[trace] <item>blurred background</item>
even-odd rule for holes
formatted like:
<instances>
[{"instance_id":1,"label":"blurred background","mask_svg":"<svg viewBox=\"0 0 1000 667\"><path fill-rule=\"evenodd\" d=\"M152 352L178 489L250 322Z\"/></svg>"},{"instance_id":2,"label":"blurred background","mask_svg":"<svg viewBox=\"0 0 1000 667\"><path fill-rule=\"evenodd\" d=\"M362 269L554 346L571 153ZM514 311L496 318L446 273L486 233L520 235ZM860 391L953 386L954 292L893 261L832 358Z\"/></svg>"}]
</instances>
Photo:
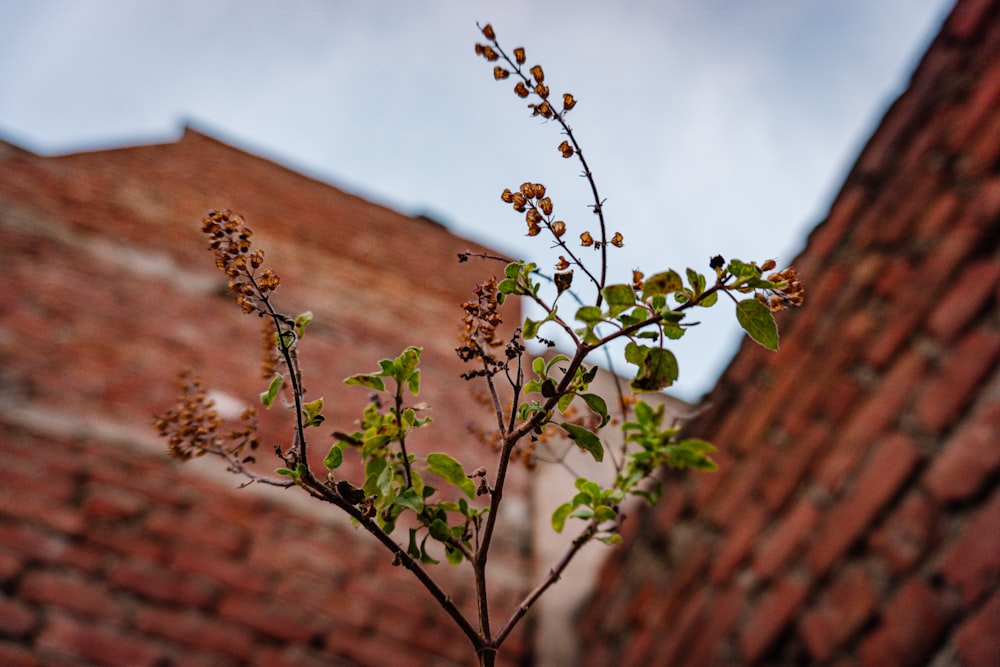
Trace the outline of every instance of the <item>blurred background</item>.
<instances>
[{"instance_id":1,"label":"blurred background","mask_svg":"<svg viewBox=\"0 0 1000 667\"><path fill-rule=\"evenodd\" d=\"M887 106L905 86L908 76L951 5L948 0L688 2L455 2L387 3L299 0L268 4L229 1L0 0L0 137L45 155L176 140L184 124L405 213L428 215L457 233L510 255L555 262L543 239L523 236L523 221L498 199L499 192L527 180L544 182L573 237L592 224L589 194L579 176L579 164L558 158L558 126L533 119L508 82L494 83L490 65L473 54L479 23L491 22L503 47L526 46L529 65L541 63L554 93L571 92L580 102L569 118L597 179L610 227L625 234L625 247L612 253L612 283L627 280L633 267L652 272L691 265L704 272L713 254L759 261L773 256L784 266L803 247L805 235L824 215L839 183ZM742 336L727 305L699 315L705 329L674 344L682 371L675 393L693 401L710 388Z\"/></svg>"}]
</instances>

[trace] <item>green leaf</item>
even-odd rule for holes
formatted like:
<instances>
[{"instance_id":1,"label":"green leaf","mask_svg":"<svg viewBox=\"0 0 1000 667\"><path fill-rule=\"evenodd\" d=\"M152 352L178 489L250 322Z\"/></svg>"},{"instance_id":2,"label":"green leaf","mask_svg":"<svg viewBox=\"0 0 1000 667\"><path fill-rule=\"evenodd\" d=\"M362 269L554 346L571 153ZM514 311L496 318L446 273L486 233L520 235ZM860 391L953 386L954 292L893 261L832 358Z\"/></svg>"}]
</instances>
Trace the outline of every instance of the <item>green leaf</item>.
<instances>
[{"instance_id":1,"label":"green leaf","mask_svg":"<svg viewBox=\"0 0 1000 667\"><path fill-rule=\"evenodd\" d=\"M617 513L613 508L606 505L600 505L594 511L594 522L601 523L608 521L613 521L618 517Z\"/></svg>"},{"instance_id":2,"label":"green leaf","mask_svg":"<svg viewBox=\"0 0 1000 667\"><path fill-rule=\"evenodd\" d=\"M323 399L320 398L313 401L305 403L302 410L304 423L305 427L314 426L320 426L326 418L321 414L323 407Z\"/></svg>"},{"instance_id":3,"label":"green leaf","mask_svg":"<svg viewBox=\"0 0 1000 667\"><path fill-rule=\"evenodd\" d=\"M630 384L633 391L648 393L657 392L671 385L677 380L679 372L676 357L668 350L657 347L642 347L630 342L626 347L626 357L629 362L638 365L639 369Z\"/></svg>"},{"instance_id":4,"label":"green leaf","mask_svg":"<svg viewBox=\"0 0 1000 667\"><path fill-rule=\"evenodd\" d=\"M451 532L446 522L440 519L436 519L428 525L428 527L431 537L439 541L444 542L451 538Z\"/></svg>"},{"instance_id":5,"label":"green leaf","mask_svg":"<svg viewBox=\"0 0 1000 667\"><path fill-rule=\"evenodd\" d=\"M296 334L300 339L302 337L305 329L313 320L313 314L311 311L307 311L297 316L294 323Z\"/></svg>"},{"instance_id":6,"label":"green leaf","mask_svg":"<svg viewBox=\"0 0 1000 667\"><path fill-rule=\"evenodd\" d=\"M737 319L740 325L752 339L767 349L774 351L778 350L779 340L777 327L772 313L768 307L755 299L747 299L737 303L736 308Z\"/></svg>"},{"instance_id":7,"label":"green leaf","mask_svg":"<svg viewBox=\"0 0 1000 667\"><path fill-rule=\"evenodd\" d=\"M466 474L461 464L456 460L447 454L443 453L431 453L427 457L430 472L437 475L453 485L457 486L471 498L475 498L475 486L472 480Z\"/></svg>"},{"instance_id":8,"label":"green leaf","mask_svg":"<svg viewBox=\"0 0 1000 667\"><path fill-rule=\"evenodd\" d=\"M561 533L565 527L565 523L570 514L573 510L573 506L569 503L565 503L556 508L552 516L551 523L553 528L557 533Z\"/></svg>"},{"instance_id":9,"label":"green leaf","mask_svg":"<svg viewBox=\"0 0 1000 667\"><path fill-rule=\"evenodd\" d=\"M567 435L580 447L590 453L597 462L603 461L604 450L603 446L598 436L589 430L578 425L566 422L559 425L569 434Z\"/></svg>"},{"instance_id":10,"label":"green leaf","mask_svg":"<svg viewBox=\"0 0 1000 667\"><path fill-rule=\"evenodd\" d=\"M683 287L682 279L676 271L670 270L669 271L655 274L645 280L643 284L642 299L644 301L651 297L670 294L679 290Z\"/></svg>"},{"instance_id":11,"label":"green leaf","mask_svg":"<svg viewBox=\"0 0 1000 667\"><path fill-rule=\"evenodd\" d=\"M413 488L407 488L398 496L393 500L393 504L411 509L419 514L424 508L424 498Z\"/></svg>"},{"instance_id":12,"label":"green leaf","mask_svg":"<svg viewBox=\"0 0 1000 667\"><path fill-rule=\"evenodd\" d=\"M606 425L610 418L606 402L604 398L599 395L589 393L580 395L591 410L601 417L599 428Z\"/></svg>"},{"instance_id":13,"label":"green leaf","mask_svg":"<svg viewBox=\"0 0 1000 667\"><path fill-rule=\"evenodd\" d=\"M446 545L445 550L446 558L451 565L457 565L461 564L464 558L462 552L458 550Z\"/></svg>"},{"instance_id":14,"label":"green leaf","mask_svg":"<svg viewBox=\"0 0 1000 667\"><path fill-rule=\"evenodd\" d=\"M419 394L420 376L420 370L415 370L410 376L407 381L408 389L413 396L417 396Z\"/></svg>"},{"instance_id":15,"label":"green leaf","mask_svg":"<svg viewBox=\"0 0 1000 667\"><path fill-rule=\"evenodd\" d=\"M379 391L385 391L383 380L379 376L371 374L357 374L351 376L344 380L344 383L349 386L356 385Z\"/></svg>"},{"instance_id":16,"label":"green leaf","mask_svg":"<svg viewBox=\"0 0 1000 667\"><path fill-rule=\"evenodd\" d=\"M522 327L522 335L525 340L531 340L535 338L543 321L536 321L529 318L525 318Z\"/></svg>"},{"instance_id":17,"label":"green leaf","mask_svg":"<svg viewBox=\"0 0 1000 667\"><path fill-rule=\"evenodd\" d=\"M605 287L601 292L607 302L609 310L609 315L613 317L631 307L635 304L635 294L633 289L630 285L624 284L618 284Z\"/></svg>"},{"instance_id":18,"label":"green leaf","mask_svg":"<svg viewBox=\"0 0 1000 667\"><path fill-rule=\"evenodd\" d=\"M500 293L504 295L515 294L520 294L524 291L520 289L516 280L511 278L507 278L502 280L497 284L497 288Z\"/></svg>"},{"instance_id":19,"label":"green leaf","mask_svg":"<svg viewBox=\"0 0 1000 667\"><path fill-rule=\"evenodd\" d=\"M614 545L623 543L623 539L621 535L616 533L610 535L604 536L600 536L595 538L607 545Z\"/></svg>"},{"instance_id":20,"label":"green leaf","mask_svg":"<svg viewBox=\"0 0 1000 667\"><path fill-rule=\"evenodd\" d=\"M328 454L324 459L324 464L327 469L332 470L339 468L343 461L343 452L339 444L334 444L331 448Z\"/></svg>"},{"instance_id":21,"label":"green leaf","mask_svg":"<svg viewBox=\"0 0 1000 667\"><path fill-rule=\"evenodd\" d=\"M269 409L271 408L278 393L283 383L283 377L280 373L276 373L269 386L268 389L260 394L261 403Z\"/></svg>"},{"instance_id":22,"label":"green leaf","mask_svg":"<svg viewBox=\"0 0 1000 667\"><path fill-rule=\"evenodd\" d=\"M582 306L577 311L575 318L577 320L589 324L597 323L601 321L603 316L602 310L596 306Z\"/></svg>"}]
</instances>

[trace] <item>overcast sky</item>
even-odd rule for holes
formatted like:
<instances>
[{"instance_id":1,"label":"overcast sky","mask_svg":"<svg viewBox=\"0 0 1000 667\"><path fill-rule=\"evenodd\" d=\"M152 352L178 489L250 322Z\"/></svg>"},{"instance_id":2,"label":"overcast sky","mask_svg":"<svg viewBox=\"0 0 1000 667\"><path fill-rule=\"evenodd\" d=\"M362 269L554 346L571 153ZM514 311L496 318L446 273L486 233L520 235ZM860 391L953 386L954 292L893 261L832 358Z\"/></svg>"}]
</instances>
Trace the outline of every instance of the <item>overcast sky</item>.
<instances>
[{"instance_id":1,"label":"overcast sky","mask_svg":"<svg viewBox=\"0 0 1000 667\"><path fill-rule=\"evenodd\" d=\"M949 0L572 0L543 2L280 0L0 0L0 137L41 153L53 154L175 140L185 124L404 212L429 214L460 234L551 267L554 258L545 242L525 237L523 221L498 199L501 191L527 180L544 182L573 237L593 222L577 162L562 160L555 149L562 140L557 127L532 118L509 84L493 82L490 65L473 54L478 22L492 22L504 47L525 46L530 64L543 64L553 93L572 92L580 102L569 118L596 176L611 230L625 234L625 248L612 254L612 283L629 280L633 267L650 274L669 267L706 269L710 255L788 262L802 249L806 235L821 219L861 147L898 94L953 3ZM675 347L682 365L678 392L690 400L709 390L741 337L729 304L721 305Z\"/></svg>"}]
</instances>

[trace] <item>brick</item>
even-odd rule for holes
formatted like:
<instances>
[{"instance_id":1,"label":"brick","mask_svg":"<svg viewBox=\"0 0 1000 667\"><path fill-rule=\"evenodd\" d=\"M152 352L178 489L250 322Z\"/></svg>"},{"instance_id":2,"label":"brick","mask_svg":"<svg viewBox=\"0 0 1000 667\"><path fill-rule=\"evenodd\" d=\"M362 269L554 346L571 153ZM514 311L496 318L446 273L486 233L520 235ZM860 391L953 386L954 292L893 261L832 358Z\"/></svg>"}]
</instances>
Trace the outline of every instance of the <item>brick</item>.
<instances>
[{"instance_id":1,"label":"brick","mask_svg":"<svg viewBox=\"0 0 1000 667\"><path fill-rule=\"evenodd\" d=\"M810 465L820 451L829 446L831 435L830 427L825 424L812 424L800 437L792 436L789 444L775 458L769 471L765 475L761 485L760 493L767 507L774 511L778 510L802 484Z\"/></svg>"},{"instance_id":2,"label":"brick","mask_svg":"<svg viewBox=\"0 0 1000 667\"><path fill-rule=\"evenodd\" d=\"M940 502L954 502L977 496L1000 466L1000 449L997 445L997 426L1000 422L1000 402L994 402L983 407L955 432L946 442L943 449L924 475L923 482L932 495Z\"/></svg>"},{"instance_id":3,"label":"brick","mask_svg":"<svg viewBox=\"0 0 1000 667\"><path fill-rule=\"evenodd\" d=\"M936 540L937 534L937 521L936 508L925 495L917 491L912 491L869 539L869 547L884 558L893 573L899 575L914 566Z\"/></svg>"},{"instance_id":4,"label":"brick","mask_svg":"<svg viewBox=\"0 0 1000 667\"><path fill-rule=\"evenodd\" d=\"M919 461L920 457L912 441L904 435L892 434L877 444L857 476L851 488L828 513L821 528L808 548L807 560L817 573L826 572L861 535L875 517L897 493Z\"/></svg>"},{"instance_id":5,"label":"brick","mask_svg":"<svg viewBox=\"0 0 1000 667\"><path fill-rule=\"evenodd\" d=\"M806 646L813 658L819 661L825 661L871 616L879 601L878 590L871 577L860 567L854 566L841 571L824 591L817 604L804 613L799 623L799 627Z\"/></svg>"},{"instance_id":6,"label":"brick","mask_svg":"<svg viewBox=\"0 0 1000 667\"><path fill-rule=\"evenodd\" d=\"M962 331L992 302L993 296L1000 282L1000 261L990 258L969 264L951 284L947 293L938 303L928 318L926 326L928 332L942 342L950 342L956 334Z\"/></svg>"},{"instance_id":7,"label":"brick","mask_svg":"<svg viewBox=\"0 0 1000 667\"><path fill-rule=\"evenodd\" d=\"M1000 333L983 330L974 330L968 334L942 362L937 373L924 387L915 406L916 417L921 426L934 433L939 433L958 418L975 394L977 388L994 366L1000 351Z\"/></svg>"},{"instance_id":8,"label":"brick","mask_svg":"<svg viewBox=\"0 0 1000 667\"><path fill-rule=\"evenodd\" d=\"M170 609L150 606L139 609L134 619L135 627L144 633L160 637L198 650L216 653L248 662L253 661L256 652L255 635L250 629L220 620L189 609Z\"/></svg>"},{"instance_id":9,"label":"brick","mask_svg":"<svg viewBox=\"0 0 1000 667\"><path fill-rule=\"evenodd\" d=\"M125 615L121 602L103 582L89 580L72 573L62 572L32 571L25 576L18 590L18 595L24 600L82 613L92 617L110 619L122 619Z\"/></svg>"},{"instance_id":10,"label":"brick","mask_svg":"<svg viewBox=\"0 0 1000 667\"><path fill-rule=\"evenodd\" d=\"M863 400L841 432L828 453L820 463L816 473L816 482L830 492L834 493L841 489L847 478L867 449L882 433L898 420L900 413L912 394L912 390L925 373L926 363L924 357L916 351L910 351L897 360L885 375L872 394Z\"/></svg>"},{"instance_id":11,"label":"brick","mask_svg":"<svg viewBox=\"0 0 1000 667\"><path fill-rule=\"evenodd\" d=\"M742 461L726 472L726 479L720 491L703 511L703 516L725 526L732 526L743 522L747 504L758 484L766 468L774 457L776 450L772 445L765 444L757 449L752 456L745 457Z\"/></svg>"},{"instance_id":12,"label":"brick","mask_svg":"<svg viewBox=\"0 0 1000 667\"><path fill-rule=\"evenodd\" d=\"M912 579L902 585L896 593L882 609L880 624L872 633L863 639L858 648L858 656L863 667L882 667L889 665L904 667L926 664L928 655L947 626L953 613L944 600L921 579Z\"/></svg>"},{"instance_id":13,"label":"brick","mask_svg":"<svg viewBox=\"0 0 1000 667\"><path fill-rule=\"evenodd\" d=\"M940 569L947 581L958 588L965 603L970 605L991 586L1000 574L1000 530L996 530L1000 523L1000 490L995 490L990 498L978 509L965 526L960 536L952 542L941 560Z\"/></svg>"},{"instance_id":14,"label":"brick","mask_svg":"<svg viewBox=\"0 0 1000 667\"><path fill-rule=\"evenodd\" d=\"M115 486L108 486L104 485L92 486L88 490L87 495L82 504L81 509L85 516L114 521L129 519L142 513L147 509L148 499Z\"/></svg>"},{"instance_id":15,"label":"brick","mask_svg":"<svg viewBox=\"0 0 1000 667\"><path fill-rule=\"evenodd\" d=\"M848 182L835 200L827 217L810 235L808 241L808 254L817 258L823 258L830 254L833 249L842 243L847 231L855 225L860 212L868 204L869 194L864 187Z\"/></svg>"},{"instance_id":16,"label":"brick","mask_svg":"<svg viewBox=\"0 0 1000 667\"><path fill-rule=\"evenodd\" d=\"M22 601L10 598L0 593L0 636L19 638L29 634L35 629L38 620L36 612Z\"/></svg>"},{"instance_id":17,"label":"brick","mask_svg":"<svg viewBox=\"0 0 1000 667\"><path fill-rule=\"evenodd\" d=\"M220 587L202 576L168 570L158 563L136 560L125 562L118 562L107 572L107 580L115 586L152 600L179 604L194 607L207 607L216 599Z\"/></svg>"},{"instance_id":18,"label":"brick","mask_svg":"<svg viewBox=\"0 0 1000 667\"><path fill-rule=\"evenodd\" d=\"M153 667L163 662L166 656L165 648L156 643L124 634L120 629L79 622L57 614L50 619L37 638L36 645L41 654L53 656L55 662L70 662L81 658L98 665L128 665L132 667Z\"/></svg>"},{"instance_id":19,"label":"brick","mask_svg":"<svg viewBox=\"0 0 1000 667\"><path fill-rule=\"evenodd\" d=\"M6 667L42 667L42 663L34 653L34 652L21 645L12 644L0 639L0 663Z\"/></svg>"},{"instance_id":20,"label":"brick","mask_svg":"<svg viewBox=\"0 0 1000 667\"><path fill-rule=\"evenodd\" d=\"M284 604L278 601L261 596L234 593L226 596L219 606L218 613L221 618L237 623L243 624L255 631L280 641L309 643L318 633L317 619L294 606Z\"/></svg>"},{"instance_id":21,"label":"brick","mask_svg":"<svg viewBox=\"0 0 1000 667\"><path fill-rule=\"evenodd\" d=\"M240 590L252 593L263 593L268 589L270 582L269 576L256 569L248 568L244 561L237 559L231 559L203 549L196 545L185 545L176 549L171 564L171 569L177 572L201 575L218 583L229 590Z\"/></svg>"},{"instance_id":22,"label":"brick","mask_svg":"<svg viewBox=\"0 0 1000 667\"><path fill-rule=\"evenodd\" d=\"M747 592L736 584L723 592L717 592L711 599L703 620L688 638L686 650L676 663L677 667L700 667L711 664L717 664L726 647L724 642L744 605Z\"/></svg>"},{"instance_id":23,"label":"brick","mask_svg":"<svg viewBox=\"0 0 1000 667\"><path fill-rule=\"evenodd\" d=\"M745 557L764 526L769 515L763 507L756 503L747 503L742 509L739 520L727 534L713 559L713 564L710 574L710 581L720 583L726 580L732 573L734 569Z\"/></svg>"},{"instance_id":24,"label":"brick","mask_svg":"<svg viewBox=\"0 0 1000 667\"><path fill-rule=\"evenodd\" d=\"M752 603L753 612L739 631L739 648L744 659L748 662L756 661L761 658L793 618L797 610L807 597L810 587L808 581L800 575L787 574L765 590L756 603Z\"/></svg>"},{"instance_id":25,"label":"brick","mask_svg":"<svg viewBox=\"0 0 1000 667\"><path fill-rule=\"evenodd\" d=\"M1000 596L1000 592L994 592L991 598L960 626L954 635L955 653L965 667L994 667L1000 663Z\"/></svg>"},{"instance_id":26,"label":"brick","mask_svg":"<svg viewBox=\"0 0 1000 667\"><path fill-rule=\"evenodd\" d=\"M753 569L761 578L768 579L778 572L787 562L790 556L811 532L817 524L821 515L814 502L803 496L785 515L772 520L771 531L765 535L754 554Z\"/></svg>"},{"instance_id":27,"label":"brick","mask_svg":"<svg viewBox=\"0 0 1000 667\"><path fill-rule=\"evenodd\" d=\"M232 525L208 519L199 513L154 511L145 521L145 528L154 535L161 536L169 542L185 544L202 552L209 558L209 551L218 553L222 556L234 556L240 553L249 538L250 532Z\"/></svg>"}]
</instances>

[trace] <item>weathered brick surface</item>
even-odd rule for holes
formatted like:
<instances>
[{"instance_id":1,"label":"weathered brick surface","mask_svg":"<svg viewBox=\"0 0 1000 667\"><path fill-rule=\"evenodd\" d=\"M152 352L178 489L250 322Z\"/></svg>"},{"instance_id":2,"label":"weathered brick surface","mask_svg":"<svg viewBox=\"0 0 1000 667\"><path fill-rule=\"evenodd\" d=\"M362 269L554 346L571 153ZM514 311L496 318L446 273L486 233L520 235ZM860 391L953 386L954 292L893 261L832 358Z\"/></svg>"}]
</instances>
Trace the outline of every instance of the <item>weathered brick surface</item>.
<instances>
[{"instance_id":1,"label":"weathered brick surface","mask_svg":"<svg viewBox=\"0 0 1000 667\"><path fill-rule=\"evenodd\" d=\"M986 0L960 0L899 100L890 108L796 264L807 277L807 305L781 319L783 352L772 356L746 341L707 400L713 406L686 428L723 448L720 472L688 480L684 502L674 498L662 519L658 508L635 520L642 527L613 558L587 610L580 637L589 666L616 664L619 656L632 656L644 665L826 665L838 667L939 664L961 666L998 664L1000 565L1000 270L1000 181L995 174L1000 142L1000 4ZM678 531L688 543L702 537L706 550L657 569L636 555L676 540ZM653 608L664 595L672 596L672 614L654 628L635 610ZM672 633L683 624L693 645L681 650ZM699 585L678 587L679 574L699 571ZM614 609L615 623L594 621Z\"/></svg>"}]
</instances>

